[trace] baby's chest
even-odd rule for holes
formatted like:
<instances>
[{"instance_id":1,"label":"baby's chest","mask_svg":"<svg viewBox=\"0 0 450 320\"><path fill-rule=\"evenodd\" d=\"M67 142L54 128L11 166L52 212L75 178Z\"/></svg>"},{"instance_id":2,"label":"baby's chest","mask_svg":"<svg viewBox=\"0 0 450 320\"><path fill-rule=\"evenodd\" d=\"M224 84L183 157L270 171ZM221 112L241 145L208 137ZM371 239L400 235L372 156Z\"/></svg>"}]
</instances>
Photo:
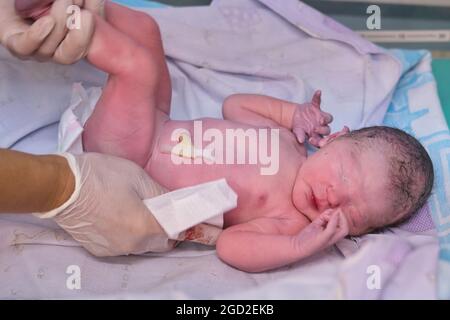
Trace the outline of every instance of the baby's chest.
<instances>
[{"instance_id":1,"label":"baby's chest","mask_svg":"<svg viewBox=\"0 0 450 320\"><path fill-rule=\"evenodd\" d=\"M247 222L255 219L264 218L275 218L283 216L290 209L291 199L291 192L292 186L290 181L281 181L276 182L275 179L263 179L259 176L254 176L252 181L243 178L239 175L232 184L238 195L238 204L237 208L227 213L225 221L228 226Z\"/></svg>"}]
</instances>

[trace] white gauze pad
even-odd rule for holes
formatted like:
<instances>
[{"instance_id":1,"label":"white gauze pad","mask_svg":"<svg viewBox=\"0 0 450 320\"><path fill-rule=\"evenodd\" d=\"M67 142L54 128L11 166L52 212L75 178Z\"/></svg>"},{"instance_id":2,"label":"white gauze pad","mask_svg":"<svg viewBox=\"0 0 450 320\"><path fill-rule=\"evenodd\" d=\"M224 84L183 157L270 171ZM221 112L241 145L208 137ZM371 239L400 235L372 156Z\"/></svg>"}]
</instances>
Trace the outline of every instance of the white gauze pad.
<instances>
[{"instance_id":1,"label":"white gauze pad","mask_svg":"<svg viewBox=\"0 0 450 320\"><path fill-rule=\"evenodd\" d=\"M170 238L176 240L182 232L201 223L205 223L214 225L223 229L223 214L237 207L237 195L227 183L225 179L218 180L206 183L173 191L150 199L144 200L145 204Z\"/></svg>"}]
</instances>

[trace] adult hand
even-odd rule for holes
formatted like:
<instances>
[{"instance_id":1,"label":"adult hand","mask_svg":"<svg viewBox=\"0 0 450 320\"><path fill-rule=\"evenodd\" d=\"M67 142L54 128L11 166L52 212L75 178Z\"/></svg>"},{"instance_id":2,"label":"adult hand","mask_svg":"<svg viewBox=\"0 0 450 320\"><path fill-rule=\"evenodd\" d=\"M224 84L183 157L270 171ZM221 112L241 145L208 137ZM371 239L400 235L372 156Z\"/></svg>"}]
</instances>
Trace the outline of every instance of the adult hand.
<instances>
[{"instance_id":1,"label":"adult hand","mask_svg":"<svg viewBox=\"0 0 450 320\"><path fill-rule=\"evenodd\" d=\"M43 0L39 1L33 0L1 0L0 5L0 42L13 54L22 59L33 58L40 61L51 61L63 64L72 64L85 57L93 35L95 27L93 14L103 14L104 8L104 0ZM79 28L68 30L67 21L70 16L67 9L72 5L76 5L82 8L79 17ZM34 23L30 24L25 18L39 18ZM47 12L43 3L49 8Z\"/></svg>"},{"instance_id":2,"label":"adult hand","mask_svg":"<svg viewBox=\"0 0 450 320\"><path fill-rule=\"evenodd\" d=\"M82 244L88 251L97 256L114 256L150 252L162 252L170 250L175 246L176 242L168 239L167 235L144 204L142 200L158 196L166 191L150 178L145 171L131 161L103 154L88 153L76 156L68 154L65 155L74 173L75 179L75 191L67 202L58 208L47 213L34 215L43 218L52 218L76 240Z\"/></svg>"}]
</instances>

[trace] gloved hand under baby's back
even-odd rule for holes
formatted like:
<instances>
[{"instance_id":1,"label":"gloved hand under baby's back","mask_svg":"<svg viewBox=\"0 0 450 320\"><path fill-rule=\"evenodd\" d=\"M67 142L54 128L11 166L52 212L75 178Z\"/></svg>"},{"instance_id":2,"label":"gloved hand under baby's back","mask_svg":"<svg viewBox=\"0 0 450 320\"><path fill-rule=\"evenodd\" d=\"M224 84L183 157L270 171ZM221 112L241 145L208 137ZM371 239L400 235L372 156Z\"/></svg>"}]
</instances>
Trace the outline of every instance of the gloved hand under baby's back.
<instances>
[{"instance_id":1,"label":"gloved hand under baby's back","mask_svg":"<svg viewBox=\"0 0 450 320\"><path fill-rule=\"evenodd\" d=\"M8 49L12 54L21 59L34 59L40 61L51 61L62 64L71 64L83 59L86 55L95 29L94 14L104 15L104 0L1 0L0 5L0 43ZM81 8L79 17L80 27L69 30L66 25L71 12L67 10L72 4Z\"/></svg>"},{"instance_id":2,"label":"gloved hand under baby's back","mask_svg":"<svg viewBox=\"0 0 450 320\"><path fill-rule=\"evenodd\" d=\"M214 245L222 230L223 222L222 217L216 217L237 206L237 196L224 179L169 192L154 180L141 168L131 161L104 154L88 153L77 155L66 153L62 155L66 158L75 180L75 187L69 199L57 208L49 212L33 214L39 218L52 219L86 249L95 256L113 256L133 254L142 254L148 252L165 252L173 249L179 241L195 242L207 245Z\"/></svg>"},{"instance_id":3,"label":"gloved hand under baby's back","mask_svg":"<svg viewBox=\"0 0 450 320\"><path fill-rule=\"evenodd\" d=\"M133 254L140 254L148 252L164 252L170 250L176 245L177 241L171 240L142 201L162 194L167 191L148 176L144 170L131 161L103 154L86 153L81 155L64 154L75 177L75 189L69 199L61 206L49 212L43 213L35 213L36 217L52 219L86 249L95 256L113 256Z\"/></svg>"}]
</instances>

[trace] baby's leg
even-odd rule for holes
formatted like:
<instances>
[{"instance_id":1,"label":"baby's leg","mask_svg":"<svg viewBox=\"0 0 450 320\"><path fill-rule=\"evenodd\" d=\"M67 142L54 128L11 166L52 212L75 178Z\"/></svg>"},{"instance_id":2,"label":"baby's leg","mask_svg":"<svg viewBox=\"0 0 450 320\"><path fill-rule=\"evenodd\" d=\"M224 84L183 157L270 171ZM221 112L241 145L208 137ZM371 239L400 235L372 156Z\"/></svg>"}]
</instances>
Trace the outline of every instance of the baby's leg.
<instances>
[{"instance_id":1,"label":"baby's leg","mask_svg":"<svg viewBox=\"0 0 450 320\"><path fill-rule=\"evenodd\" d=\"M160 68L151 51L129 36L121 32L99 17L96 17L96 30L87 58L92 65L110 74L109 78L93 114L86 125L83 137L85 151L106 153L129 159L142 166L148 162L151 154L155 124L155 115L157 111L157 93L161 79ZM140 26L142 32L151 33Z\"/></svg>"},{"instance_id":2,"label":"baby's leg","mask_svg":"<svg viewBox=\"0 0 450 320\"><path fill-rule=\"evenodd\" d=\"M155 65L158 69L159 78L160 80L157 85L156 95L157 108L169 115L170 111L171 93L172 90L170 77L165 57L159 28L156 22L148 15L108 1L105 8L105 13L107 21L115 28L129 36L139 44L149 50L152 54L151 58L155 60Z\"/></svg>"}]
</instances>

